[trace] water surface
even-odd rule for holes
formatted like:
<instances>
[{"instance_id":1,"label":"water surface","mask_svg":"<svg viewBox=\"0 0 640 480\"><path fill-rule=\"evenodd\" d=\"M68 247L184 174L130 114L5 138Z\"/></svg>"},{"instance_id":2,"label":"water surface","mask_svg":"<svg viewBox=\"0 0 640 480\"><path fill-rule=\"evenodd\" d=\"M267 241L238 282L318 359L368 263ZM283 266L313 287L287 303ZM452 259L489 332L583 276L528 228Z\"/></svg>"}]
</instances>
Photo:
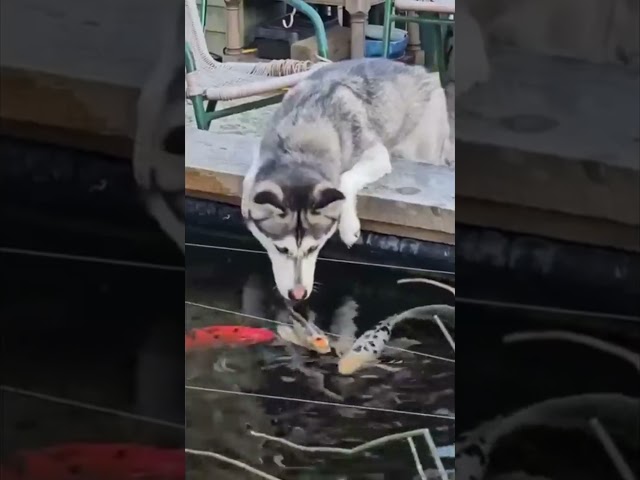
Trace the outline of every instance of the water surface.
<instances>
[{"instance_id":1,"label":"water surface","mask_svg":"<svg viewBox=\"0 0 640 480\"><path fill-rule=\"evenodd\" d=\"M453 468L452 447L454 435L454 374L453 351L436 325L430 321L410 319L396 326L392 338L394 345L411 351L385 350L381 362L396 369L391 371L376 367L365 368L352 376L342 376L337 371L337 356L333 353L322 356L281 342L250 347L214 349L188 354L186 361L186 384L216 391L190 390L186 391L187 447L216 452L244 462L281 479L362 479L419 478L407 441L399 441L357 456L302 452L251 436L250 430L284 438L301 445L350 448L382 436L429 427L446 468ZM396 285L397 279L418 276L401 270L319 261L316 278L320 285L306 306L300 309L306 316L313 315L318 326L329 333L351 319L358 335L389 316L416 306L445 303L453 305L453 296L448 292L426 284ZM186 301L269 319L287 321L282 302L274 288L267 255L190 247L187 251ZM273 323L191 305L185 305L186 329L214 325L247 325L276 329ZM253 477L233 466L227 467L213 459L188 457L189 478L244 479ZM415 439L423 469L436 469L424 438ZM228 392L244 392L268 397L232 394ZM340 404L373 409L348 408Z\"/></svg>"}]
</instances>

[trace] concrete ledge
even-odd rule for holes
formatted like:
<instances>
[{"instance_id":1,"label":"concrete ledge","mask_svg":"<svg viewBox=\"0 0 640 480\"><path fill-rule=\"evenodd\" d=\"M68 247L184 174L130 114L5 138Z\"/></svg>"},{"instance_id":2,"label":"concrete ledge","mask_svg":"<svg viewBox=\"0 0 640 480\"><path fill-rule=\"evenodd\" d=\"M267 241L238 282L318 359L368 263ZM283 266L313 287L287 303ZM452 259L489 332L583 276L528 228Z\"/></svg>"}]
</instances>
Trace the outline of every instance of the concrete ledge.
<instances>
[{"instance_id":1,"label":"concrete ledge","mask_svg":"<svg viewBox=\"0 0 640 480\"><path fill-rule=\"evenodd\" d=\"M149 22L149 12L161 12L158 2L151 0L132 2L121 0L100 3L77 0L61 0L53 3L46 0L7 0L2 2L2 14L0 18L0 114L3 132L35 140L53 141L58 144L126 157L130 157L134 135L137 96L158 54L158 46L163 44L163 29L153 28L140 32L139 26Z\"/></svg>"},{"instance_id":2,"label":"concrete ledge","mask_svg":"<svg viewBox=\"0 0 640 480\"><path fill-rule=\"evenodd\" d=\"M640 167L638 162L640 131L637 111L640 95L637 86L639 73L615 66L595 66L584 62L524 53L511 50L491 52L492 75L489 83L476 87L456 100L456 148L458 172L457 197L567 215L637 227L640 222L640 205L637 201Z\"/></svg>"},{"instance_id":3,"label":"concrete ledge","mask_svg":"<svg viewBox=\"0 0 640 480\"><path fill-rule=\"evenodd\" d=\"M404 237L441 243L454 244L455 224L455 173L448 168L407 161L395 161L393 172L376 184L366 189L359 198L359 213L365 230ZM242 178L248 169L259 142L257 138L235 135L220 135L194 129L187 129L186 140L187 159L185 177L187 194L196 197L211 198L233 204L239 204Z\"/></svg>"}]
</instances>

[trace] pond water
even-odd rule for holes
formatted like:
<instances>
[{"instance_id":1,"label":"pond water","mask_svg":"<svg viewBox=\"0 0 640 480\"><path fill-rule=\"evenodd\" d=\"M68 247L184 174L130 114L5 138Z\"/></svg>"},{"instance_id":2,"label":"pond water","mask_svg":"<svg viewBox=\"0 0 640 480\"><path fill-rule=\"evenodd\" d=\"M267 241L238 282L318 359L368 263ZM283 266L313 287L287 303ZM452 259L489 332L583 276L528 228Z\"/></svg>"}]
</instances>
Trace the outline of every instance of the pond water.
<instances>
[{"instance_id":1,"label":"pond water","mask_svg":"<svg viewBox=\"0 0 640 480\"><path fill-rule=\"evenodd\" d=\"M446 470L453 470L454 415L454 352L436 324L429 320L407 319L393 329L391 348L385 350L380 360L395 371L376 366L368 367L348 377L338 374L336 353L320 355L282 341L248 347L225 347L190 353L186 357L186 396L187 448L215 452L243 462L280 479L358 480L362 479L419 478L408 441L402 439L354 456L336 453L303 452L282 444L252 436L252 431L286 439L299 445L350 448L380 437L428 427ZM268 257L261 253L248 253L189 246L187 250L185 325L187 329L216 325L240 325L275 329L275 324L257 318L286 320L284 305L274 288ZM326 332L337 332L339 325L349 325L356 336L388 317L413 307L434 304L453 304L453 296L447 291L428 284L396 284L397 279L420 276L428 278L434 275L373 266L348 264L320 260L315 275L320 287L300 310L306 317L314 316L316 325ZM251 479L253 475L210 458L187 456L188 479ZM415 437L415 444L422 467L432 475L436 475L436 464L422 435Z\"/></svg>"},{"instance_id":2,"label":"pond water","mask_svg":"<svg viewBox=\"0 0 640 480\"><path fill-rule=\"evenodd\" d=\"M447 468L453 467L448 448L454 441L454 421L422 414L454 414L454 364L432 356L453 359L453 353L435 324L411 319L397 326L393 333L414 355L392 350L382 360L400 371L394 373L372 367L351 378L338 375L335 355L319 356L299 351L306 372L295 370L284 345L211 350L189 355L183 372L182 313L189 328L215 324L251 325L274 328L270 323L187 305L184 313L175 297L186 281L182 272L52 258L5 254L2 259L4 297L1 308L3 384L124 412L139 411L139 382L151 372L134 368L145 340L161 326L161 337L178 340L152 348L171 357L150 371L158 371L162 381L149 390L160 404L147 414L180 424L185 400L188 447L217 452L247 463L281 479L416 479L411 452L403 440L359 457L302 453L272 442L259 442L247 433L247 423L254 430L306 445L351 447L382 436L417 428L430 428ZM637 351L640 340L638 326L612 317L529 311L518 309L458 302L456 395L461 406L455 413L458 433L467 431L483 421L547 398L589 392L619 392L638 397L637 371L614 356L564 342L501 346L502 335L518 330L565 329L596 336ZM74 442L129 442L183 449L183 429L153 424L40 397L3 391L1 458L18 451ZM434 303L452 303L450 293L425 284L395 285L396 279L409 276L446 277L371 266L349 265L325 261L319 263L317 280L323 284L308 303L320 327L330 331L337 311L352 301L359 307L354 320L358 333L390 315L411 307ZM187 255L186 300L269 319L277 318L281 305L274 289L266 255L190 248ZM580 444L574 437L556 437L528 440L515 452L537 465L549 465L549 457L573 465L582 465L581 479L615 478L617 474L597 443L570 455L565 446ZM213 459L188 456L189 478L249 480L257 477ZM188 385L329 403L323 404L213 392L182 391L185 375ZM415 439L423 468L435 468L422 438ZM493 462L497 471L514 465L514 445L509 446L501 461ZM623 438L615 438L627 458L637 458ZM583 459L601 458L606 470L597 470ZM335 403L391 410L396 412L341 407ZM323 374L326 391L318 388L317 373ZM174 363L178 372L168 372L167 363ZM532 441L537 453L532 457Z\"/></svg>"},{"instance_id":3,"label":"pond water","mask_svg":"<svg viewBox=\"0 0 640 480\"><path fill-rule=\"evenodd\" d=\"M129 266L97 261L97 257L58 258L34 251L18 254L0 253L0 268L6 281L2 283L3 298L0 307L2 346L0 365L2 370L0 462L16 453L69 444L86 443L135 443L157 447L182 449L184 438L180 425L183 408L182 341L181 308L174 294L183 288L184 276L182 271ZM170 376L165 368L161 391L166 392L157 408L145 412L139 401L139 383L145 372L138 373L136 366L145 347L153 337L178 339L170 344L151 345L153 350L168 357L162 365L173 362L179 369L179 375ZM136 414L146 417L159 417L163 421L157 423L135 418ZM178 428L167 426L167 422L178 424ZM157 387L150 392L156 398Z\"/></svg>"}]
</instances>

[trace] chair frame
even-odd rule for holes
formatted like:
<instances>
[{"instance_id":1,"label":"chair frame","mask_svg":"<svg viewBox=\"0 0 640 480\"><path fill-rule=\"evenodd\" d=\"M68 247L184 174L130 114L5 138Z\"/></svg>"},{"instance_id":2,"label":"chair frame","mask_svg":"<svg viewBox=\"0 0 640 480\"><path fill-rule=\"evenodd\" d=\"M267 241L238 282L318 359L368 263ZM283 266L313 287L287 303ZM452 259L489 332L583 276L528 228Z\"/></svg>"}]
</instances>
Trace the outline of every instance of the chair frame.
<instances>
[{"instance_id":1,"label":"chair frame","mask_svg":"<svg viewBox=\"0 0 640 480\"><path fill-rule=\"evenodd\" d=\"M428 66L439 73L442 79L447 67L445 51L445 33L442 27L447 26L451 28L455 28L455 19L441 18L441 14L455 15L455 10L447 6L441 5L425 0L418 2L405 1L385 0L383 35L383 56L388 59L390 44L390 37L392 26L396 21L410 23L417 23L421 25L434 25L432 32L432 49L430 57L432 60ZM402 11L409 12L415 12L418 16L398 15L394 12L396 9L396 3L400 4Z\"/></svg>"},{"instance_id":2,"label":"chair frame","mask_svg":"<svg viewBox=\"0 0 640 480\"><path fill-rule=\"evenodd\" d=\"M202 94L189 97L193 106L197 129L208 130L213 120L279 103L285 92L265 98L217 111L217 101L208 99ZM318 56L322 58L328 58L328 45L326 33L321 17L309 4L302 0L284 0L289 4L310 18L313 24L318 44ZM186 74L197 71L197 65L189 44L185 42L185 70ZM203 32L206 27L206 16L208 5L208 0L200 0L200 19Z\"/></svg>"}]
</instances>

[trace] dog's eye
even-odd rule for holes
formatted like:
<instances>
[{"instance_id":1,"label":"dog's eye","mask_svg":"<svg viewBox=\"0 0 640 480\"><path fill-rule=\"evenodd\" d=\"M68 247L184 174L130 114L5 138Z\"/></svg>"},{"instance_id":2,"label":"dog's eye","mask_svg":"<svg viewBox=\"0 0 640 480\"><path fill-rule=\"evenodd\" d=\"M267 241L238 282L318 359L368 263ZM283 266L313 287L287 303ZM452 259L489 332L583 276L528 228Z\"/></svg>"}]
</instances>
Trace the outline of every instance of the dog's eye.
<instances>
[{"instance_id":1,"label":"dog's eye","mask_svg":"<svg viewBox=\"0 0 640 480\"><path fill-rule=\"evenodd\" d=\"M277 251L282 254L287 255L291 252L290 251L287 247L282 247L276 246Z\"/></svg>"},{"instance_id":2,"label":"dog's eye","mask_svg":"<svg viewBox=\"0 0 640 480\"><path fill-rule=\"evenodd\" d=\"M318 250L318 246L313 246L311 247L307 250L307 254L310 254Z\"/></svg>"}]
</instances>

